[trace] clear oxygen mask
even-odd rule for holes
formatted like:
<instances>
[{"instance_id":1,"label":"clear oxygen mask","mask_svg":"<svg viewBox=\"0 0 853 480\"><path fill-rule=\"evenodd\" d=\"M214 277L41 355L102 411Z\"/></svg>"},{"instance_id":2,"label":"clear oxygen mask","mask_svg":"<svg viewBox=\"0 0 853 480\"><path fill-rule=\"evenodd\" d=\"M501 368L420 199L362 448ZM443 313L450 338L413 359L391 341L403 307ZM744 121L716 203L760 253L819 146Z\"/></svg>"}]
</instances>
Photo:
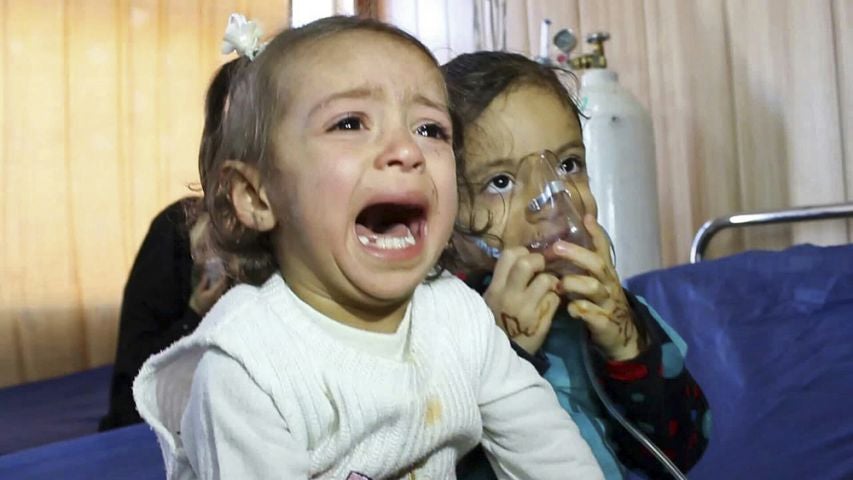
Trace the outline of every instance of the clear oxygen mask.
<instances>
[{"instance_id":1,"label":"clear oxygen mask","mask_svg":"<svg viewBox=\"0 0 853 480\"><path fill-rule=\"evenodd\" d=\"M546 270L559 276L581 272L574 264L564 260L553 251L554 244L560 240L576 244L592 250L592 241L583 223L583 219L575 205L581 205L580 194L567 173L561 172L558 158L553 152L546 150L525 156L519 163L510 189L502 195L502 212L491 212L492 218L505 226L499 237L494 234L470 237L483 254L491 259L492 269L502 249L524 245L529 251L543 254L546 260Z\"/></svg>"}]
</instances>

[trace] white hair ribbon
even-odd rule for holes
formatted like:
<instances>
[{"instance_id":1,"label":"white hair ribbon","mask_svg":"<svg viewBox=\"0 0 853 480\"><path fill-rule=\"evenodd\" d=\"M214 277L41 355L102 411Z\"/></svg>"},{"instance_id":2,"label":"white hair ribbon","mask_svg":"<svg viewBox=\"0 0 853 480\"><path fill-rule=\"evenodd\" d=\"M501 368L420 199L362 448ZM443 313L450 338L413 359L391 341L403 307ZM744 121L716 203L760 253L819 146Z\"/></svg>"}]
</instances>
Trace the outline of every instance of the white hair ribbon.
<instances>
[{"instance_id":1,"label":"white hair ribbon","mask_svg":"<svg viewBox=\"0 0 853 480\"><path fill-rule=\"evenodd\" d=\"M242 14L232 13L229 17L222 43L221 51L224 55L235 51L239 55L247 57L250 60L254 60L255 56L261 52L266 45L260 42L261 33L261 28L253 21L248 21Z\"/></svg>"}]
</instances>

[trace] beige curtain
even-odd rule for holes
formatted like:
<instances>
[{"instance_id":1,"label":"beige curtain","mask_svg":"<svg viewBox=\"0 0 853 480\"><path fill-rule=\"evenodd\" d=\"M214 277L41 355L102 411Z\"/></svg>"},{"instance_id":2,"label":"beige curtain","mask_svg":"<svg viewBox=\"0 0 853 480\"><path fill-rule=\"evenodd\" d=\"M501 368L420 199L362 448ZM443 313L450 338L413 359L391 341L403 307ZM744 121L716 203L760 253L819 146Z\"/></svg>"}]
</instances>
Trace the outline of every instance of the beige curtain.
<instances>
[{"instance_id":1,"label":"beige curtain","mask_svg":"<svg viewBox=\"0 0 853 480\"><path fill-rule=\"evenodd\" d=\"M622 84L637 96L652 114L656 137L662 253L666 266L686 262L692 238L699 226L708 218L738 211L853 201L853 20L853 0L506 0L506 49L530 55L537 55L540 23L544 17L552 19L552 30L571 27L581 40L591 32L602 30L612 33L605 49L611 66L619 73ZM442 59L474 49L473 29L475 4L500 4L499 0L385 0L385 17L421 37ZM724 232L711 244L711 257L747 248L780 248L794 243L841 244L852 240L846 223L838 221L778 227L761 227L738 233ZM433 16L440 10L449 21L424 20L424 11Z\"/></svg>"},{"instance_id":2,"label":"beige curtain","mask_svg":"<svg viewBox=\"0 0 853 480\"><path fill-rule=\"evenodd\" d=\"M444 62L461 53L476 50L477 41L474 30L476 12L474 0L376 0L371 2L371 9L377 18L394 24L416 36L429 47L440 62Z\"/></svg>"},{"instance_id":3,"label":"beige curtain","mask_svg":"<svg viewBox=\"0 0 853 480\"><path fill-rule=\"evenodd\" d=\"M355 0L291 0L291 24L295 27L303 25L317 19L335 15L352 15L356 13L357 6Z\"/></svg>"},{"instance_id":4,"label":"beige curtain","mask_svg":"<svg viewBox=\"0 0 853 480\"><path fill-rule=\"evenodd\" d=\"M187 185L197 181L196 162L204 87L221 59L218 41L229 13L237 10L257 19L271 32L288 23L289 0L8 0L0 3L0 287L0 386L44 378L111 362L114 351L118 309L127 272L152 217L169 202L189 193ZM853 200L853 29L853 0L506 0L507 46L512 50L536 54L540 19L551 18L555 28L571 27L582 36L597 29L611 32L607 56L623 82L652 113L656 134L663 254L666 265L684 262L695 230L707 218L735 211ZM358 0L358 7L399 24L425 41L442 61L474 48L475 0ZM851 240L844 222L823 222L793 227L764 228L715 240L711 253L721 254L740 248L784 247L794 242L839 243ZM322 0L343 12L352 4L342 0Z\"/></svg>"},{"instance_id":5,"label":"beige curtain","mask_svg":"<svg viewBox=\"0 0 853 480\"><path fill-rule=\"evenodd\" d=\"M197 181L197 150L201 131L203 96L208 80L223 58L219 55L220 40L228 15L236 10L256 19L270 32L288 24L289 0L8 0L0 4L0 229L0 386L53 376L111 362L114 354L118 310L127 273L152 217L171 201L191 193L187 186Z\"/></svg>"}]
</instances>

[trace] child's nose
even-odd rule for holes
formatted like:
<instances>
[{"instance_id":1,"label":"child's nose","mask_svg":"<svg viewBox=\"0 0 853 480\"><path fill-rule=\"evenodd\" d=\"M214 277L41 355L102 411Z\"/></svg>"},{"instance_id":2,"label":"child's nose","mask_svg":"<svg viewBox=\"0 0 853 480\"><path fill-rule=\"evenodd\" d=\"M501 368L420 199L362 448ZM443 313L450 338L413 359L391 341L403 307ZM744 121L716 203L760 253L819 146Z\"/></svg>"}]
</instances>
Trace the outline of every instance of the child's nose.
<instances>
[{"instance_id":1,"label":"child's nose","mask_svg":"<svg viewBox=\"0 0 853 480\"><path fill-rule=\"evenodd\" d=\"M377 167L381 169L396 167L403 171L422 170L425 164L425 159L421 148L409 132L403 131L391 135L383 151L377 159Z\"/></svg>"}]
</instances>

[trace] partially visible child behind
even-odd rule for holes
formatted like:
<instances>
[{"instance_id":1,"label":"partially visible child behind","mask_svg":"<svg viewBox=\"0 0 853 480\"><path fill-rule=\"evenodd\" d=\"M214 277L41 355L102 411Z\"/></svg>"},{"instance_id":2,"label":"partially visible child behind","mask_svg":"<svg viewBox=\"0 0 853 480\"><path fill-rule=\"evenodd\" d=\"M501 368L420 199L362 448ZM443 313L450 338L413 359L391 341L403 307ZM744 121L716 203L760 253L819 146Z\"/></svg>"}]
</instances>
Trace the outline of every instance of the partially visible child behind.
<instances>
[{"instance_id":1,"label":"partially visible child behind","mask_svg":"<svg viewBox=\"0 0 853 480\"><path fill-rule=\"evenodd\" d=\"M370 20L336 16L280 33L233 81L220 145L204 186L213 242L242 283L223 296L194 333L147 361L133 386L138 408L159 438L169 478L383 479L400 478L452 478L456 462L481 441L500 479L594 479L603 477L591 451L545 381L513 352L482 299L457 279L447 275L424 282L452 235L457 203L452 124L444 84L435 59L416 39L393 27Z\"/></svg>"},{"instance_id":2,"label":"partially visible child behind","mask_svg":"<svg viewBox=\"0 0 853 480\"><path fill-rule=\"evenodd\" d=\"M645 303L622 288L610 256L610 243L596 220L597 207L589 187L578 109L553 70L522 56L503 52L480 52L458 56L443 67L452 108L461 118L464 144L456 160L461 181L458 232L454 236L457 267L468 283L483 294L501 327L514 342L522 356L531 362L555 388L561 403L580 428L608 479L621 479L629 468L655 479L669 477L655 458L608 414L589 381L582 349L589 341L594 376L624 415L682 469L687 470L698 460L707 444L709 413L704 395L684 366L685 344ZM538 254L530 246L549 244L565 232L531 213L531 202L546 201L533 177L554 179L572 193L572 203L592 241L587 247L559 240ZM483 462L468 457L459 470L460 479L486 478ZM560 263L576 268L572 273L556 267Z\"/></svg>"},{"instance_id":3,"label":"partially visible child behind","mask_svg":"<svg viewBox=\"0 0 853 480\"><path fill-rule=\"evenodd\" d=\"M148 357L161 351L196 328L202 318L231 284L230 279L224 275L218 258L207 248L206 227L209 218L202 207L202 197L190 196L172 203L154 218L139 250L125 285L121 308L117 346L111 383L108 413L100 421L99 430L103 431L141 422L132 394L133 380ZM199 153L199 170L201 181L205 181L210 150L220 143L220 124L227 100L227 92L231 76L246 59L237 58L222 65L213 77L205 100L204 123Z\"/></svg>"}]
</instances>

